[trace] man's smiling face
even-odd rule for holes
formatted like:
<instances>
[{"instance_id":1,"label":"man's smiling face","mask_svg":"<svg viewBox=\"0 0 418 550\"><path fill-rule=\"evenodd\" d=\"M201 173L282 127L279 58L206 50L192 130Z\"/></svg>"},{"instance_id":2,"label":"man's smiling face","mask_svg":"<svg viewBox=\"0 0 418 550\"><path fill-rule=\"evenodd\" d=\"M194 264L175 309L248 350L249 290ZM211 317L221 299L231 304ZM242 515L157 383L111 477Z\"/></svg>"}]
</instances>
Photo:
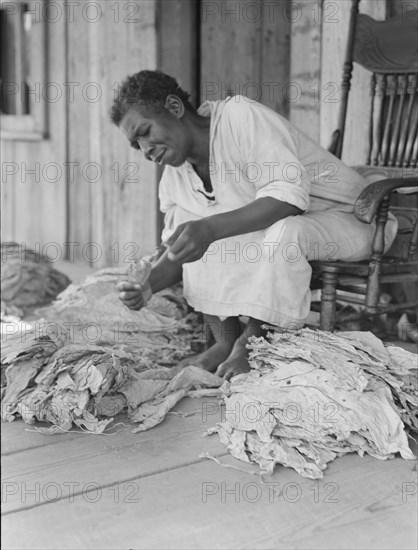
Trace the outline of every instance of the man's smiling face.
<instances>
[{"instance_id":1,"label":"man's smiling face","mask_svg":"<svg viewBox=\"0 0 418 550\"><path fill-rule=\"evenodd\" d=\"M140 149L147 159L162 165L179 166L184 163L188 156L191 146L190 137L181 119L177 116L166 109L157 113L136 107L132 107L125 115L120 124L120 128L134 149Z\"/></svg>"}]
</instances>

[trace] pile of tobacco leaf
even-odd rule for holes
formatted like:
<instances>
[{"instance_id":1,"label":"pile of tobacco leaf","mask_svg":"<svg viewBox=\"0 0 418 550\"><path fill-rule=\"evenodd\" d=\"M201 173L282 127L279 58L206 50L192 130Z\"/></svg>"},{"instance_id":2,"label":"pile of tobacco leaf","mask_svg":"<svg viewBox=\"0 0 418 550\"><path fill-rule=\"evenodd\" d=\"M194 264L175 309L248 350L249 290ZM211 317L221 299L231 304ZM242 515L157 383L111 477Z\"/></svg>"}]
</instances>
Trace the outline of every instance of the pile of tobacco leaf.
<instances>
[{"instance_id":1,"label":"pile of tobacco leaf","mask_svg":"<svg viewBox=\"0 0 418 550\"><path fill-rule=\"evenodd\" d=\"M235 377L221 388L224 395L225 418L208 433L217 433L232 455L242 461L259 465L262 473L272 473L277 463L292 468L303 476L314 479L321 478L329 462L347 453L356 452L361 456L365 453L380 459L392 458L398 452L405 459L415 459L409 447L404 425L413 430L418 430L418 391L417 378L418 368L417 355L396 347L387 347L371 333L355 332L332 334L305 328L299 331L270 333L267 338L253 338L249 346L251 371Z\"/></svg>"},{"instance_id":2,"label":"pile of tobacco leaf","mask_svg":"<svg viewBox=\"0 0 418 550\"><path fill-rule=\"evenodd\" d=\"M3 343L1 357L3 379L2 398L2 418L8 422L20 417L27 423L44 421L53 425L42 429L46 433L53 433L77 427L100 434L122 413L127 413L130 420L139 423L138 431L147 429L162 421L166 413L192 389L219 386L223 380L193 366L181 371L177 366L180 360L191 354L191 344L202 339L202 327L198 315L189 309L175 291L155 295L146 307L139 311L131 311L119 300L116 285L119 281L130 279L141 282L149 272L150 261L141 260L138 264L124 268L104 269L90 276L81 284L73 284L60 294L54 304L37 311L42 317L28 325L17 320L2 324Z\"/></svg>"},{"instance_id":3,"label":"pile of tobacco leaf","mask_svg":"<svg viewBox=\"0 0 418 550\"><path fill-rule=\"evenodd\" d=\"M63 273L53 268L51 260L46 256L15 242L3 242L0 247L2 264L1 277L1 307L2 315L12 315L22 316L33 308L49 303L63 290L71 283L70 279Z\"/></svg>"}]
</instances>

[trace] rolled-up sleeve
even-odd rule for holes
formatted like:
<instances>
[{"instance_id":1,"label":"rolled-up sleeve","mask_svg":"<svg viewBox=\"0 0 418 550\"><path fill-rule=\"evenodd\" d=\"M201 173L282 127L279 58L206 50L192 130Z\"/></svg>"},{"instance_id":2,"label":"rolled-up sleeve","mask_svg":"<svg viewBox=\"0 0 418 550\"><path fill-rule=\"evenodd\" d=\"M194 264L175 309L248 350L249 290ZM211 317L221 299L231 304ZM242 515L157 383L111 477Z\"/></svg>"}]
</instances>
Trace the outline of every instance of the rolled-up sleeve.
<instances>
[{"instance_id":1,"label":"rolled-up sleeve","mask_svg":"<svg viewBox=\"0 0 418 550\"><path fill-rule=\"evenodd\" d=\"M243 167L243 177L255 186L256 198L271 197L295 206L305 211L309 208L310 179L304 166L298 159L296 139L280 116L258 103L249 101L246 97L234 106L234 100L231 101L230 115L236 120L231 122L231 127L239 128L236 137L243 156L248 161Z\"/></svg>"}]
</instances>

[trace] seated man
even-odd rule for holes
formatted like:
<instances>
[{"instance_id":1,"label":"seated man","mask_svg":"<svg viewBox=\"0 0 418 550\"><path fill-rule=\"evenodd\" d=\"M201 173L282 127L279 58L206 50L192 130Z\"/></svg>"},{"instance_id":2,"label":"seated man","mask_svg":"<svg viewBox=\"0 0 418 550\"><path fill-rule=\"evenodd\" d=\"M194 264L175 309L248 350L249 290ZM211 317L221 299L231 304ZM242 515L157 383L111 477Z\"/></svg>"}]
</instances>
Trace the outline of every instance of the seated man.
<instances>
[{"instance_id":1,"label":"seated man","mask_svg":"<svg viewBox=\"0 0 418 550\"><path fill-rule=\"evenodd\" d=\"M353 214L354 201L366 184L365 180L276 112L243 96L233 96L221 101L207 101L196 111L189 103L189 94L182 90L174 79L158 71L142 71L127 78L122 84L111 111L111 120L119 126L132 146L141 151L147 159L165 166L159 193L161 209L165 214L165 227L162 238L169 247L153 267L148 282L142 287L126 282L119 285L121 299L130 309L141 309L152 294L183 279L185 298L194 309L203 312L217 342L208 350L185 362L213 371L227 378L249 369L246 345L249 337L263 335L262 324L267 323L290 329L302 327L309 313L311 268L309 260L360 260L370 255L374 224L362 224ZM394 220L390 219L386 227L386 249L390 246L396 231ZM239 322L243 315L248 319L246 326Z\"/></svg>"}]
</instances>

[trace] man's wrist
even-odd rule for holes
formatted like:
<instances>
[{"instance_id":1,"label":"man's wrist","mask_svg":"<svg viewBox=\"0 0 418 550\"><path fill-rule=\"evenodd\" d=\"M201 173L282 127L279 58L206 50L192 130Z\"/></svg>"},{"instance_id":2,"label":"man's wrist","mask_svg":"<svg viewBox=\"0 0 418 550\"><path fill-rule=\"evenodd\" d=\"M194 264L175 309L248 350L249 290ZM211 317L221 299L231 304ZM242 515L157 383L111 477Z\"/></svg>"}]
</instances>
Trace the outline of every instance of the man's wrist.
<instances>
[{"instance_id":1,"label":"man's wrist","mask_svg":"<svg viewBox=\"0 0 418 550\"><path fill-rule=\"evenodd\" d=\"M208 233L210 240L209 242L211 243L222 238L220 234L220 225L217 221L217 215L213 215L215 216L210 216L206 218L205 219L206 225L207 223ZM218 222L220 221L218 217Z\"/></svg>"},{"instance_id":2,"label":"man's wrist","mask_svg":"<svg viewBox=\"0 0 418 550\"><path fill-rule=\"evenodd\" d=\"M153 292L150 284L148 280L146 282L141 285L141 292L144 302L145 305L149 302L153 294Z\"/></svg>"}]
</instances>

